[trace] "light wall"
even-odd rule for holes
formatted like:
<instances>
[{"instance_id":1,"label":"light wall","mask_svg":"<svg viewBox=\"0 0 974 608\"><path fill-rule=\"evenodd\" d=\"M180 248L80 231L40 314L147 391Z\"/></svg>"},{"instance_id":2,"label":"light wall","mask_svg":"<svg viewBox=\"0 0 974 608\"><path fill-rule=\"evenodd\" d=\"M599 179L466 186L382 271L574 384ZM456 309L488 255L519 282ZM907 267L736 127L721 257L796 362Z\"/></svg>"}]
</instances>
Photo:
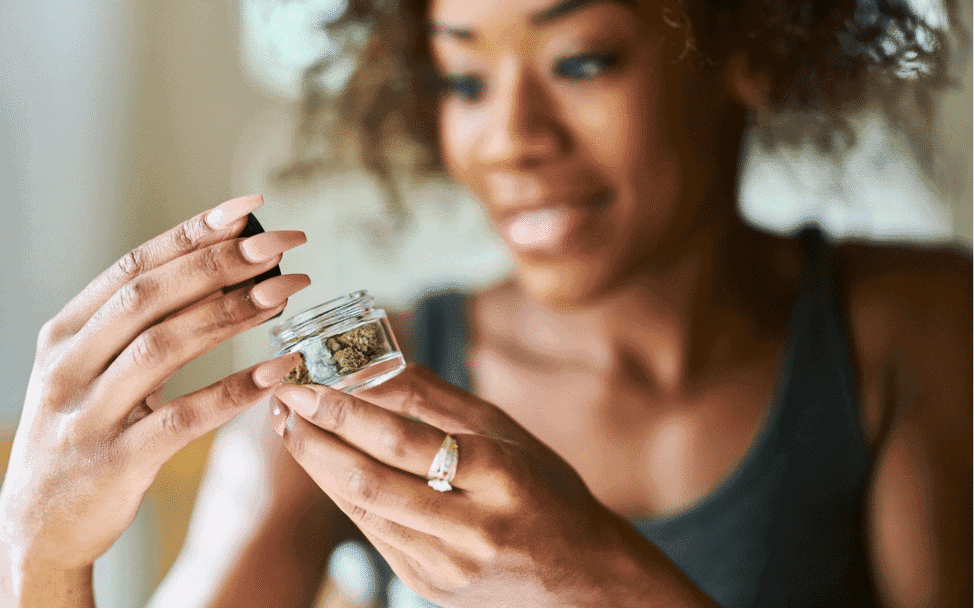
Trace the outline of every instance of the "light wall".
<instances>
[{"instance_id":1,"label":"light wall","mask_svg":"<svg viewBox=\"0 0 974 608\"><path fill-rule=\"evenodd\" d=\"M472 284L491 280L504 271L504 253L483 225L477 207L444 185L430 185L417 190L417 222L408 237L383 250L368 243L367 234L383 214L379 194L360 175L348 174L289 191L269 183L266 174L288 158L295 103L263 96L242 77L237 58L236 2L229 0L102 0L95 2L8 1L0 3L0 347L2 354L0 425L12 429L19 415L39 327L101 270L130 248L183 219L232 196L262 190L269 204L259 215L268 228L305 228L313 242L284 261L285 271L310 273L316 284L294 299L287 315L339 293L365 287L393 306L405 306L422 285L432 281ZM206 438L184 451L163 471L136 525L97 569L102 608L126 608L140 604L177 552L208 446ZM950 213L903 208L904 216L928 236L956 235L971 243L971 107L969 66L960 71L965 86L951 97L951 110L941 122L943 143L938 170ZM267 355L265 326L192 364L172 381L169 395L190 391ZM806 213L829 214L808 197L757 179L749 199L749 214L777 216L783 226ZM869 232L871 223L885 219L855 208L842 222ZM930 200L927 187L905 185L898 194L904 199ZM350 256L356 263L336 263L336 251ZM881 158L886 148L881 143L868 159ZM761 159L760 167L774 167L775 159ZM903 184L919 184L906 171Z\"/></svg>"},{"instance_id":2,"label":"light wall","mask_svg":"<svg viewBox=\"0 0 974 608\"><path fill-rule=\"evenodd\" d=\"M125 252L172 225L232 196L229 175L238 132L266 101L241 78L237 63L235 4L225 0L98 0L94 2L53 2L38 0L0 1L0 280L0 329L3 369L0 375L0 470L5 469L9 439L21 411L38 329L95 276ZM134 525L96 566L96 590L101 608L139 607L173 559L182 537L209 442L209 436L186 449L162 471ZM166 394L183 394L230 373L229 349L225 347L191 364L171 381Z\"/></svg>"}]
</instances>

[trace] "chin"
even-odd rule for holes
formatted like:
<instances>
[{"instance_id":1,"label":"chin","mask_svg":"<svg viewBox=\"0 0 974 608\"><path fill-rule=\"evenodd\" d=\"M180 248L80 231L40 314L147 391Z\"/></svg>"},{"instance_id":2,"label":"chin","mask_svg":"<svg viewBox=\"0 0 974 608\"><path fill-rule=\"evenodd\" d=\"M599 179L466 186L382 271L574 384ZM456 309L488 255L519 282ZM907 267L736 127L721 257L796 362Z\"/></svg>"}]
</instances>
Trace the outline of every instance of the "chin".
<instances>
[{"instance_id":1,"label":"chin","mask_svg":"<svg viewBox=\"0 0 974 608\"><path fill-rule=\"evenodd\" d=\"M598 301L610 294L615 286L611 276L613 273L602 267L594 265L592 261L572 260L542 263L517 260L515 264L515 278L522 291L534 299L546 305L556 308L578 308Z\"/></svg>"}]
</instances>

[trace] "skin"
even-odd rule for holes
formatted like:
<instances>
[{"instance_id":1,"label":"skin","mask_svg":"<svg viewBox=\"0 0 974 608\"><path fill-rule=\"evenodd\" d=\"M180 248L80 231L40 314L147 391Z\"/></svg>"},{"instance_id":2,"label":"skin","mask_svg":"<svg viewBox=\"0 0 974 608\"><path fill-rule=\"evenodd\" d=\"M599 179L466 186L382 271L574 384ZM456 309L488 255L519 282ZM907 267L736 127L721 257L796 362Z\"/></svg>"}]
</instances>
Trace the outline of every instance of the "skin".
<instances>
[{"instance_id":1,"label":"skin","mask_svg":"<svg viewBox=\"0 0 974 608\"><path fill-rule=\"evenodd\" d=\"M296 360L286 356L237 373L199 391L162 404L159 399L163 383L179 368L232 336L278 314L286 305L287 297L310 283L305 274L275 277L256 286L221 294L222 286L238 284L278 265L283 252L305 242L304 233L293 231L272 232L244 239L233 238L245 225L244 215L264 202L260 196L227 202L217 214L201 214L132 251L94 280L42 329L23 412L0 497L0 537L5 549L0 556L0 597L5 605L44 606L92 606L91 570L94 559L105 552L134 518L145 493L163 463L185 445L267 396Z\"/></svg>"},{"instance_id":2,"label":"skin","mask_svg":"<svg viewBox=\"0 0 974 608\"><path fill-rule=\"evenodd\" d=\"M440 147L451 174L475 193L502 233L512 207L535 204L534 193L556 205L593 189L608 188L614 201L589 228L599 237L539 255L514 248L515 280L475 297L471 362L475 397L445 396L449 389L421 372L411 372L356 400L319 388L314 396L286 387L275 394L302 416L290 425L278 407L277 428L300 464L363 530L410 586L445 606L514 605L529 596L536 605L707 605L705 599L646 542L605 531L622 528L615 515L672 515L699 501L740 462L768 413L789 313L804 270L795 242L758 234L733 214L734 173L702 170L705 165L734 166L742 107L761 104L761 81L749 75L739 55L720 70L702 70L691 83L666 69L658 39L639 14L616 3L596 3L539 25L548 2L501 3L440 0L431 4L433 58L455 91L440 106ZM877 600L884 606L963 605L970 587L962 569L968 560L966 512L971 500L952 478L970 479L970 261L948 251L922 252L850 244L838 251L842 305L851 323L864 437L874 450L878 465L869 491L867 529ZM458 434L466 484L461 497L432 497L420 480L444 433ZM579 46L582 53L622 47L625 61L583 79L566 79L555 66ZM523 464L537 459L555 466L561 453L593 495L525 473ZM379 408L422 419L442 433L372 420ZM625 583L599 566L624 563ZM934 428L943 415L954 430L948 438ZM529 193L527 203L511 201L510 190ZM939 286L932 298L924 274Z\"/></svg>"},{"instance_id":3,"label":"skin","mask_svg":"<svg viewBox=\"0 0 974 608\"><path fill-rule=\"evenodd\" d=\"M474 32L474 37L437 33L431 42L437 67L449 77L477 74L490 94L480 99L445 96L440 107L440 146L451 173L478 196L502 232L511 204L504 184L520 192L560 188L555 199L609 190L612 200L592 226L599 237L544 255L516 250L513 281L475 296L471 361L475 395L459 391L422 369L411 368L381 386L351 397L324 387L262 386L247 371L168 405L151 399L168 374L212 345L276 313L303 280L280 281L273 308L254 310L252 298L208 295L273 266L290 237L280 236L275 255L259 264L243 259L235 235L243 220L213 231L200 216L187 224L190 240L165 236L141 249L141 268L124 263L106 272L44 328L9 475L0 494L6 561L0 571L0 593L14 605L91 605L90 564L130 522L147 486L165 458L193 438L274 392L267 435L255 435L268 471L258 515L242 526L236 549L212 576L217 588L200 606L310 605L325 550L344 537L343 517L355 523L410 586L445 606L553 606L708 606L708 601L653 546L630 528L622 516L675 513L697 502L739 462L767 414L788 314L802 279L803 261L794 242L749 229L733 212L736 162L747 107L761 107L760 79L747 74L739 58L689 76L662 60L660 39L641 13L615 3L595 3L541 23L534 17L551 3L437 0L429 11L439 30ZM971 263L952 252L847 244L836 253L840 300L850 332L864 434L876 457L867 511L868 549L878 602L885 606L954 606L969 602L971 437ZM454 492L434 493L422 479L446 432L456 436L461 456ZM553 68L568 53L602 51L603 44L627 50L612 70L567 80ZM131 359L147 332L171 331L157 357ZM136 308L124 305L138 282L180 285L180 289L150 291ZM326 533L316 554L296 541L313 530ZM189 557L170 585L201 564ZM263 378L279 376L287 361L264 368ZM130 413L146 395L152 412ZM224 259L217 274L203 259ZM232 404L216 397L226 387ZM236 491L254 493L246 480Z\"/></svg>"}]
</instances>

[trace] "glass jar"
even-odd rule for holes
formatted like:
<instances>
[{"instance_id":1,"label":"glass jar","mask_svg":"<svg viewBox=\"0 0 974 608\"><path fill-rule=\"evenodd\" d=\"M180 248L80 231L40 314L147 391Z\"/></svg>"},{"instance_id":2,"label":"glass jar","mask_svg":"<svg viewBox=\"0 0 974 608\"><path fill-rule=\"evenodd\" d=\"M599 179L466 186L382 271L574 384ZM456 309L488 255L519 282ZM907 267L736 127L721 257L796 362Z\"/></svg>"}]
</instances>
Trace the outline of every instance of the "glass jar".
<instances>
[{"instance_id":1,"label":"glass jar","mask_svg":"<svg viewBox=\"0 0 974 608\"><path fill-rule=\"evenodd\" d=\"M405 366L405 360L397 344L384 310L374 308L374 298L366 291L359 291L329 301L308 310L278 324L270 331L276 356L298 351L304 360L284 380L297 384L322 384L346 392L375 386L399 373Z\"/></svg>"}]
</instances>

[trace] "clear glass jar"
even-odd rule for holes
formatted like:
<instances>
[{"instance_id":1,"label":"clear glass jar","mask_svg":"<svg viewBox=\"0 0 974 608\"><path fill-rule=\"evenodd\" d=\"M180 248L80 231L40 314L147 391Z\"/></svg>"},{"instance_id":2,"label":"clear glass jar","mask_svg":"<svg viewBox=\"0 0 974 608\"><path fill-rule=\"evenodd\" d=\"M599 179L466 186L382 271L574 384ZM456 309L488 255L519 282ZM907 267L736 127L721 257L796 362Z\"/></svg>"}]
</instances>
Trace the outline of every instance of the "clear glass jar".
<instances>
[{"instance_id":1,"label":"clear glass jar","mask_svg":"<svg viewBox=\"0 0 974 608\"><path fill-rule=\"evenodd\" d=\"M395 339L384 310L374 308L374 298L366 291L360 291L328 301L277 324L271 332L275 356L299 351L304 361L284 379L296 384L322 384L346 392L375 386L397 374L405 367L405 361Z\"/></svg>"}]
</instances>

